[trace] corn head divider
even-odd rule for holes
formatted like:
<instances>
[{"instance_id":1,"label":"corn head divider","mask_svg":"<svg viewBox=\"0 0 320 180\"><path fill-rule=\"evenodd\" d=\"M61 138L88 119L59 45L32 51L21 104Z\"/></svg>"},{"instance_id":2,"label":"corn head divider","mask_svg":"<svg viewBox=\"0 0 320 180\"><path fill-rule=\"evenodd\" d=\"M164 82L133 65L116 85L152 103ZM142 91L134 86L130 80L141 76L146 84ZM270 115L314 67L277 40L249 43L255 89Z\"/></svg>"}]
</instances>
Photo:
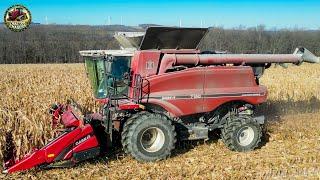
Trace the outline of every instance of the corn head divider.
<instances>
[{"instance_id":1,"label":"corn head divider","mask_svg":"<svg viewBox=\"0 0 320 180\"><path fill-rule=\"evenodd\" d=\"M116 147L121 147L127 153L139 161L155 161L168 158L175 146L176 141L204 139L209 139L208 132L220 129L222 140L231 151L246 152L260 146L265 122L264 116L257 116L254 108L267 100L267 88L259 83L259 79L265 70L273 63L292 63L300 66L303 62L312 63L319 63L320 59L305 48L301 47L297 48L293 54L227 54L219 52L202 52L196 47L207 33L207 29L197 28L149 27L145 33L121 32L116 33L115 38L120 42L121 50L92 50L79 52L84 60L88 77L92 88L94 97L102 104L100 112L86 115L82 120L74 110L72 103L62 104L57 103L50 108L50 112L53 124L61 123L65 129L61 134L46 145L21 159L9 158L4 165L6 174L30 169L36 167L42 168L65 167L70 167L81 161L106 154Z\"/></svg>"}]
</instances>

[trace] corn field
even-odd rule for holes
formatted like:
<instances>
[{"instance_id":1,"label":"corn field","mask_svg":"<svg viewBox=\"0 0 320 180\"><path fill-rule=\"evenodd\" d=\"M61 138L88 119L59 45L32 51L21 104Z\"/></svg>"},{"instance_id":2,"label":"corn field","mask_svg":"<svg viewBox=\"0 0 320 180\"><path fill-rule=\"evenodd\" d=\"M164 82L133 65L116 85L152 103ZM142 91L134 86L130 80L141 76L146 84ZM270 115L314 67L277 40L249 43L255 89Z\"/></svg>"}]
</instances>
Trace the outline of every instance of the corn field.
<instances>
[{"instance_id":1,"label":"corn field","mask_svg":"<svg viewBox=\"0 0 320 180\"><path fill-rule=\"evenodd\" d=\"M125 178L151 178L171 179L200 178L229 178L256 177L261 178L276 177L280 178L293 177L320 177L320 157L319 153L320 147L320 65L305 64L298 66L289 66L288 70L280 67L272 67L266 71L260 82L269 88L268 102L258 107L258 112L265 114L268 118L268 142L259 149L246 153L230 152L219 139L207 141L180 143L172 158L167 160L153 163L139 163L120 152L109 157L83 163L76 167L68 169L57 169L42 171L33 170L12 175L0 175L0 178L56 178L60 179L79 178L99 178L104 177L120 179ZM21 158L35 147L41 147L57 133L51 129L51 120L47 110L53 102L65 103L67 99L72 98L82 105L87 112L96 112L99 106L93 99L90 86L86 76L83 64L40 64L38 65L0 65L0 161L7 155L6 144L6 138L12 138L12 142L16 147L16 156Z\"/></svg>"}]
</instances>

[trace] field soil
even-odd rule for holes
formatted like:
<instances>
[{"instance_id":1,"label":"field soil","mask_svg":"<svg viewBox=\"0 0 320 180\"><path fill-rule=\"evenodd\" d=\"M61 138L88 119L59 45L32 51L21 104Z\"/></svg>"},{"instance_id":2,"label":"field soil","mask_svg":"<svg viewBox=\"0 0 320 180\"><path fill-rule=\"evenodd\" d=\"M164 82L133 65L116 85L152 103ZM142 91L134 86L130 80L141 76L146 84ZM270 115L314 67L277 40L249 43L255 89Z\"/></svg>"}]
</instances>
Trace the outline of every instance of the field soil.
<instances>
[{"instance_id":1,"label":"field soil","mask_svg":"<svg viewBox=\"0 0 320 180\"><path fill-rule=\"evenodd\" d=\"M308 178L320 178L320 75L320 65L305 64L298 66L289 66L288 70L280 67L272 67L266 70L265 74L260 83L267 86L269 90L268 102L258 107L258 114L264 114L267 118L267 130L263 146L253 151L245 153L233 152L227 149L219 138L215 136L207 141L185 142L179 143L171 158L166 160L152 163L140 163L124 153L121 149L116 150L111 155L84 162L72 168L45 170L33 170L8 175L0 174L0 179L114 179L223 179L261 178L265 179L274 178L282 179L293 178L303 179ZM55 131L51 129L50 118L47 111L52 102L64 102L71 97L83 105L86 112L97 111L98 105L92 98L90 86L85 73L84 64L42 64L40 65L0 65L0 162L6 156L5 145L5 140L10 134L13 138L13 143L17 149L17 156L21 157L30 151L33 146L40 147L45 144L48 140L56 135Z\"/></svg>"}]
</instances>

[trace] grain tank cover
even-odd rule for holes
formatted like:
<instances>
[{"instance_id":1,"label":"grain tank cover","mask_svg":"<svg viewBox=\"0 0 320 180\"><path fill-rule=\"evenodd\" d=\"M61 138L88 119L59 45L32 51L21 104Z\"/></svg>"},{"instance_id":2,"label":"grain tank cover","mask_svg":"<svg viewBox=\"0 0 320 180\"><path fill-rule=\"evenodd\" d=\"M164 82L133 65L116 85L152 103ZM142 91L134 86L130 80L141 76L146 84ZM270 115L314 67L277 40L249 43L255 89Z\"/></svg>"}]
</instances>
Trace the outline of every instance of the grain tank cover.
<instances>
[{"instance_id":1,"label":"grain tank cover","mask_svg":"<svg viewBox=\"0 0 320 180\"><path fill-rule=\"evenodd\" d=\"M166 27L149 27L146 31L146 33L140 45L140 50L157 49L196 49L198 45L206 33L208 29L206 28L186 28Z\"/></svg>"}]
</instances>

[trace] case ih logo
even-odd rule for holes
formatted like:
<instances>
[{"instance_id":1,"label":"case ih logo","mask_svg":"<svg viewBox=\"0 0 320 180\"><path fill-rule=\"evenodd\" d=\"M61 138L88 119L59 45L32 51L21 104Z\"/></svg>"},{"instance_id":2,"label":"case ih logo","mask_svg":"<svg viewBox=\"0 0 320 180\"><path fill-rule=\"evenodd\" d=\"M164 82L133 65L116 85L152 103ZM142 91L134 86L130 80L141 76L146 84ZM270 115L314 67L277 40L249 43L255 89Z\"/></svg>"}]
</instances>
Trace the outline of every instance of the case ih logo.
<instances>
[{"instance_id":1,"label":"case ih logo","mask_svg":"<svg viewBox=\"0 0 320 180\"><path fill-rule=\"evenodd\" d=\"M88 135L86 136L85 137L81 139L76 142L75 143L76 146L82 143L87 140L92 136Z\"/></svg>"},{"instance_id":2,"label":"case ih logo","mask_svg":"<svg viewBox=\"0 0 320 180\"><path fill-rule=\"evenodd\" d=\"M25 7L21 5L13 5L7 9L4 15L4 21L6 26L11 30L15 32L20 32L28 28L31 23L31 14L29 10Z\"/></svg>"}]
</instances>

